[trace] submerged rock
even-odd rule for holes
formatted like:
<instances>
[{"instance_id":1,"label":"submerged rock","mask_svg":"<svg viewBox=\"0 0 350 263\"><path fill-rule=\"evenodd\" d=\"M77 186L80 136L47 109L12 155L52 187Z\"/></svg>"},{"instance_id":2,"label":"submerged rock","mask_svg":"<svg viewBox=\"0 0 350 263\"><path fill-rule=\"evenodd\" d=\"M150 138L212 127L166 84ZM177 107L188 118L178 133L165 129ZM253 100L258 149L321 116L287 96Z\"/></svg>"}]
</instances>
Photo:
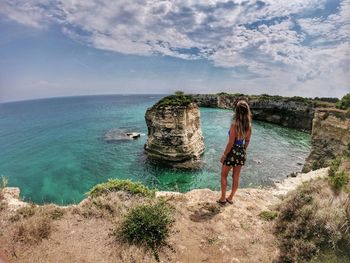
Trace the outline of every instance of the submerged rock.
<instances>
[{"instance_id":1,"label":"submerged rock","mask_svg":"<svg viewBox=\"0 0 350 263\"><path fill-rule=\"evenodd\" d=\"M194 102L188 102L183 105L181 103L171 104L162 104L158 103L146 111L145 118L148 129L148 138L146 143L144 146L145 151L150 160L156 163L178 168L191 169L195 169L201 167L201 162L200 157L204 152L204 141L201 129L200 120L200 114L199 107Z\"/></svg>"},{"instance_id":2,"label":"submerged rock","mask_svg":"<svg viewBox=\"0 0 350 263\"><path fill-rule=\"evenodd\" d=\"M104 140L108 142L120 141L127 140L132 140L140 137L141 135L141 133L127 131L124 129L120 129L116 128L107 132L104 136Z\"/></svg>"}]
</instances>

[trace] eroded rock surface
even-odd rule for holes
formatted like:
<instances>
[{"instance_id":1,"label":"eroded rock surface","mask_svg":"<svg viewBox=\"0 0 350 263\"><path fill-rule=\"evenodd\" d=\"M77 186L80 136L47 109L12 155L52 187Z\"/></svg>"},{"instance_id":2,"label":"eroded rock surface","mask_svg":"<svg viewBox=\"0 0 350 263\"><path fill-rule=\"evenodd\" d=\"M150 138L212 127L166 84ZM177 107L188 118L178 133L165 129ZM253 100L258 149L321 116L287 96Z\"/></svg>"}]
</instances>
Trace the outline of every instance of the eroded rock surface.
<instances>
[{"instance_id":1,"label":"eroded rock surface","mask_svg":"<svg viewBox=\"0 0 350 263\"><path fill-rule=\"evenodd\" d=\"M314 116L315 108L314 104L311 100L298 97L265 96L255 96L243 96L247 98L253 114L253 119L264 121L304 131L311 131L312 127L312 121ZM199 94L195 95L192 95L194 100L198 103L199 106L220 108L227 109L233 109L235 101L243 94L234 95L226 94Z\"/></svg>"},{"instance_id":2,"label":"eroded rock surface","mask_svg":"<svg viewBox=\"0 0 350 263\"><path fill-rule=\"evenodd\" d=\"M173 105L158 107L156 105L146 110L145 118L148 129L148 139L144 147L145 151L151 161L173 167L190 169L197 168L201 166L200 156L204 153L204 141L201 129L200 118L200 111L196 103L191 103L186 106Z\"/></svg>"},{"instance_id":3,"label":"eroded rock surface","mask_svg":"<svg viewBox=\"0 0 350 263\"><path fill-rule=\"evenodd\" d=\"M329 165L333 158L342 153L347 149L350 142L350 120L349 115L345 110L331 109L317 109L313 120L312 139L312 147L310 155L309 155L303 168L303 172L307 172L321 167L325 167Z\"/></svg>"}]
</instances>

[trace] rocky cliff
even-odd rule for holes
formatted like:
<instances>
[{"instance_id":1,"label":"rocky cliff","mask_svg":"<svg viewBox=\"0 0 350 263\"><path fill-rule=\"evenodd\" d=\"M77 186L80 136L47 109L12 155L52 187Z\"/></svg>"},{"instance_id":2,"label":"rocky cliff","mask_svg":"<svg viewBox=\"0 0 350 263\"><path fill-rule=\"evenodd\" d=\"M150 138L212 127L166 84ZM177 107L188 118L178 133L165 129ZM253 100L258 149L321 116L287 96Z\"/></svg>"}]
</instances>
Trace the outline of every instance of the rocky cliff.
<instances>
[{"instance_id":1,"label":"rocky cliff","mask_svg":"<svg viewBox=\"0 0 350 263\"><path fill-rule=\"evenodd\" d=\"M312 126L312 120L314 116L315 108L320 105L325 106L331 106L334 104L298 97L287 97L277 96L261 95L257 96L253 95L218 93L220 94L198 94L192 95L193 99L197 102L199 106L206 107L214 107L228 109L232 109L236 100L243 96L247 98L253 114L253 119L273 123L287 127L311 132Z\"/></svg>"},{"instance_id":2,"label":"rocky cliff","mask_svg":"<svg viewBox=\"0 0 350 263\"><path fill-rule=\"evenodd\" d=\"M199 168L201 164L200 157L204 152L204 140L202 134L200 120L200 112L198 107L195 103L191 102L186 105L160 105L159 103L146 110L145 118L148 129L148 138L144 148L146 153L151 161L173 167L190 169Z\"/></svg>"},{"instance_id":3,"label":"rocky cliff","mask_svg":"<svg viewBox=\"0 0 350 263\"><path fill-rule=\"evenodd\" d=\"M316 169L320 167L325 167L329 165L333 158L342 153L349 147L350 139L350 115L345 110L321 108L316 110L315 116L313 120L312 137L312 147L310 155L309 155L303 168L304 173L305 172Z\"/></svg>"}]
</instances>

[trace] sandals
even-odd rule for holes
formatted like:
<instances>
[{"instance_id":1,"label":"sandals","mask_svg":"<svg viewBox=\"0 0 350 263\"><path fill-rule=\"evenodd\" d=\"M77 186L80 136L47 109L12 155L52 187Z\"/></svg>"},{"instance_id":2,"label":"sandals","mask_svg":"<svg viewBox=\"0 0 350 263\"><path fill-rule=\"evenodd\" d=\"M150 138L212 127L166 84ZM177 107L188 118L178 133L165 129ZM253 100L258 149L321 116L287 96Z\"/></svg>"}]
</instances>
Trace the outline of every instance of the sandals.
<instances>
[{"instance_id":1,"label":"sandals","mask_svg":"<svg viewBox=\"0 0 350 263\"><path fill-rule=\"evenodd\" d=\"M221 205L225 205L227 201L227 198L225 201L221 201L220 199L216 201L217 203Z\"/></svg>"},{"instance_id":2,"label":"sandals","mask_svg":"<svg viewBox=\"0 0 350 263\"><path fill-rule=\"evenodd\" d=\"M226 198L226 202L230 203L228 204L233 204L233 201L230 201L230 200Z\"/></svg>"}]
</instances>

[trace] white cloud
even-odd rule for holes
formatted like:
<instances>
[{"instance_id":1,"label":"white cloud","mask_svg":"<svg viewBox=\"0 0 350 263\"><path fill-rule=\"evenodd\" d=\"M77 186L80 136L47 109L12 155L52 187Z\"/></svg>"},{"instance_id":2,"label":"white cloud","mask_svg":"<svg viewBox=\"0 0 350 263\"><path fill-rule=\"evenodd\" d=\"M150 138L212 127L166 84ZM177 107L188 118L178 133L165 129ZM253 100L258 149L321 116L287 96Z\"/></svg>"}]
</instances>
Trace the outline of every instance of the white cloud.
<instances>
[{"instance_id":1,"label":"white cloud","mask_svg":"<svg viewBox=\"0 0 350 263\"><path fill-rule=\"evenodd\" d=\"M135 1L81 0L41 1L29 0L25 1L6 1L0 4L0 13L19 23L38 28L46 28L53 23L60 24L64 33L74 39L99 49L146 56L157 54L187 59L205 58L213 62L214 66L229 68L239 67L249 71L248 77L267 80L278 79L282 76L289 81L291 87L297 85L307 86L314 78L331 81L328 76L340 77L344 80L348 80L350 58L349 54L350 46L350 0L343 0L337 12L326 17L308 17L307 15L318 9L323 9L326 1L312 0L296 0L292 1L276 0L252 1L237 0L233 1L213 0L139 0Z\"/></svg>"}]
</instances>

